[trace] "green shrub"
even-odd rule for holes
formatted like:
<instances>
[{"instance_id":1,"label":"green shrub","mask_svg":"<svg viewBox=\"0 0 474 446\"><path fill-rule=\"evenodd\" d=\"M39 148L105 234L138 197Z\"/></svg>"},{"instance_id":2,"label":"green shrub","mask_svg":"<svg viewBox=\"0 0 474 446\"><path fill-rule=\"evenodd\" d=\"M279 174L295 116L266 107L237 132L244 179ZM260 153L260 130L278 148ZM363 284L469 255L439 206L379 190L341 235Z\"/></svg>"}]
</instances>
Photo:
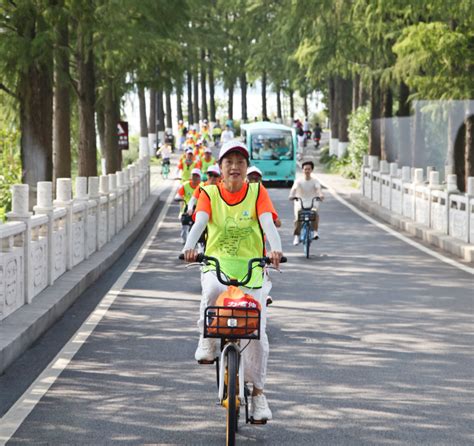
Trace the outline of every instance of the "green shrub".
<instances>
[{"instance_id":1,"label":"green shrub","mask_svg":"<svg viewBox=\"0 0 474 446\"><path fill-rule=\"evenodd\" d=\"M19 133L11 130L0 129L0 220L4 221L6 217L6 213L11 210L11 194L10 187L14 184L22 184L22 172L19 139Z\"/></svg>"},{"instance_id":2,"label":"green shrub","mask_svg":"<svg viewBox=\"0 0 474 446\"><path fill-rule=\"evenodd\" d=\"M362 106L350 115L349 122L349 138L350 142L347 148L346 154L341 159L334 155L329 155L329 148L325 148L321 149L320 162L325 165L326 171L339 174L347 178L355 179L359 179L363 159L363 155L368 153L368 144L370 120L370 112L368 106Z\"/></svg>"}]
</instances>

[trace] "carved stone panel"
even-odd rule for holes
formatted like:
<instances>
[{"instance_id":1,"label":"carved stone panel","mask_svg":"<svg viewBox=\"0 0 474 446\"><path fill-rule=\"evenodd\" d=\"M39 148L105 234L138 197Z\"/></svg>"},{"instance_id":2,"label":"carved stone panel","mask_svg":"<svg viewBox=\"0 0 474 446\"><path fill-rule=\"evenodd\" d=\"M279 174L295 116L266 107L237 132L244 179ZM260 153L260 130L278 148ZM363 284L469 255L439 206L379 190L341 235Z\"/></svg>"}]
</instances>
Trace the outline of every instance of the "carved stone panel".
<instances>
[{"instance_id":1,"label":"carved stone panel","mask_svg":"<svg viewBox=\"0 0 474 446\"><path fill-rule=\"evenodd\" d=\"M1 264L0 283L0 308L3 308L0 318L4 319L24 304L24 265L23 248L13 248L10 252L2 253L3 259Z\"/></svg>"},{"instance_id":2,"label":"carved stone panel","mask_svg":"<svg viewBox=\"0 0 474 446\"><path fill-rule=\"evenodd\" d=\"M33 296L35 296L48 286L48 260L47 237L40 237L36 240L32 241L31 246L31 253L30 251L31 259L32 277L33 285Z\"/></svg>"}]
</instances>

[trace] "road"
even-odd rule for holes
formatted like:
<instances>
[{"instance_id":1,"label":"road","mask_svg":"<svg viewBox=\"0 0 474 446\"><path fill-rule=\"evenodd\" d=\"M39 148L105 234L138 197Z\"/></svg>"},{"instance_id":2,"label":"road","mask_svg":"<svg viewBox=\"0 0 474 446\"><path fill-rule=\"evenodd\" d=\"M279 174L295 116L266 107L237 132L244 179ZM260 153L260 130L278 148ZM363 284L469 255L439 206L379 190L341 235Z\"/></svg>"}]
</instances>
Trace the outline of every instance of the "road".
<instances>
[{"instance_id":1,"label":"road","mask_svg":"<svg viewBox=\"0 0 474 446\"><path fill-rule=\"evenodd\" d=\"M311 259L305 259L301 247L292 247L292 209L287 199L288 189L269 189L282 220L281 236L288 261L281 274L272 274L274 304L270 307L268 329L271 351L266 392L275 419L265 426L241 426L238 444L301 445L466 445L474 443L473 277L469 273L448 265L379 229L337 201L329 192L321 208L321 240L315 243ZM35 392L41 396L43 384L51 385L8 441L9 445L35 444L62 445L142 444L217 445L225 443L225 410L216 404L214 367L197 365L193 358L198 336L196 325L200 288L198 269L186 268L176 257L181 247L177 221L178 205L162 206L164 218L157 232L152 231L150 242L137 266L127 273L127 266L147 234L95 285L91 287L62 320L0 378L0 415L17 423ZM61 372L55 380L54 369L46 369L41 380L34 381L103 296L114 301L68 364L67 353L60 353L55 365ZM7 412L32 382L34 387L26 400ZM127 274L119 291L107 292L123 271Z\"/></svg>"}]
</instances>

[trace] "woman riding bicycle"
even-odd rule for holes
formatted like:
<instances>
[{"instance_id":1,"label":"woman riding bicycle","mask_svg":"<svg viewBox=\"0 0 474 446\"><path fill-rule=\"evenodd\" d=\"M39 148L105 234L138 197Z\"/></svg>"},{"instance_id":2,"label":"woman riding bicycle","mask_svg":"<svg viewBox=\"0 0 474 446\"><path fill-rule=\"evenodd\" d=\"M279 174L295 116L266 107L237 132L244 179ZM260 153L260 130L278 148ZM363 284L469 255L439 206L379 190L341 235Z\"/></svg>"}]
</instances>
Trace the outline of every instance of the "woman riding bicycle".
<instances>
[{"instance_id":1,"label":"woman riding bicycle","mask_svg":"<svg viewBox=\"0 0 474 446\"><path fill-rule=\"evenodd\" d=\"M195 223L188 237L184 250L185 261L192 262L196 260L197 254L195 247L202 232L207 226L208 232L207 244L205 254L218 258L223 272L230 278L243 279L247 272L248 259L263 256L264 250L263 232L267 237L271 250L268 256L277 269L282 256L281 241L273 221L272 204L266 189L259 183L249 184L246 180L246 174L249 161L249 152L244 143L233 140L223 144L219 154L219 165L222 175L222 183L203 187L196 208ZM273 416L263 393L269 350L268 338L265 332L266 318L266 304L262 295L263 271L261 267L256 267L244 292L251 295L261 303L261 317L260 340L252 340L242 353L245 362L246 380L253 383L252 400L252 415L255 420L270 420ZM205 266L201 277L202 295L199 322L200 337L195 356L197 361L213 360L216 355L216 344L215 339L203 337L204 315L205 308L210 305L214 305L217 298L227 288L218 281L215 272L211 266Z\"/></svg>"}]
</instances>

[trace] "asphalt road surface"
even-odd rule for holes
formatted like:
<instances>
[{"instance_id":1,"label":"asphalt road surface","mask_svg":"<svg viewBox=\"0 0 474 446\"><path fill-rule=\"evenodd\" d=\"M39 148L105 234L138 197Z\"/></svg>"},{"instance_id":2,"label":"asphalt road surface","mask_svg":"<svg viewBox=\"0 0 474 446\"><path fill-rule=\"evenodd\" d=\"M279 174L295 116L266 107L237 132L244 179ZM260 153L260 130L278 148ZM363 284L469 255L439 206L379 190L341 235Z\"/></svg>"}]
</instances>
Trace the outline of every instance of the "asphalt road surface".
<instances>
[{"instance_id":1,"label":"asphalt road surface","mask_svg":"<svg viewBox=\"0 0 474 446\"><path fill-rule=\"evenodd\" d=\"M287 201L288 189L270 189L271 196L284 224L280 231L288 261L281 274L272 273L274 303L269 310L268 334L271 346L266 393L275 419L265 426L241 425L237 444L260 445L466 445L474 443L473 276L424 253L367 222L327 194L321 209L321 239L312 245L312 257L305 259L301 247L292 247L292 205ZM225 444L225 410L217 405L214 367L197 365L193 358L198 336L196 322L199 306L200 285L198 269L186 267L176 258L181 248L177 216L179 207L173 203L139 264L84 344L56 380L49 378L50 388L18 427L8 445L64 445L143 444L214 445ZM139 248L138 243L66 314L62 320L0 378L0 415L6 413L101 299Z\"/></svg>"}]
</instances>

